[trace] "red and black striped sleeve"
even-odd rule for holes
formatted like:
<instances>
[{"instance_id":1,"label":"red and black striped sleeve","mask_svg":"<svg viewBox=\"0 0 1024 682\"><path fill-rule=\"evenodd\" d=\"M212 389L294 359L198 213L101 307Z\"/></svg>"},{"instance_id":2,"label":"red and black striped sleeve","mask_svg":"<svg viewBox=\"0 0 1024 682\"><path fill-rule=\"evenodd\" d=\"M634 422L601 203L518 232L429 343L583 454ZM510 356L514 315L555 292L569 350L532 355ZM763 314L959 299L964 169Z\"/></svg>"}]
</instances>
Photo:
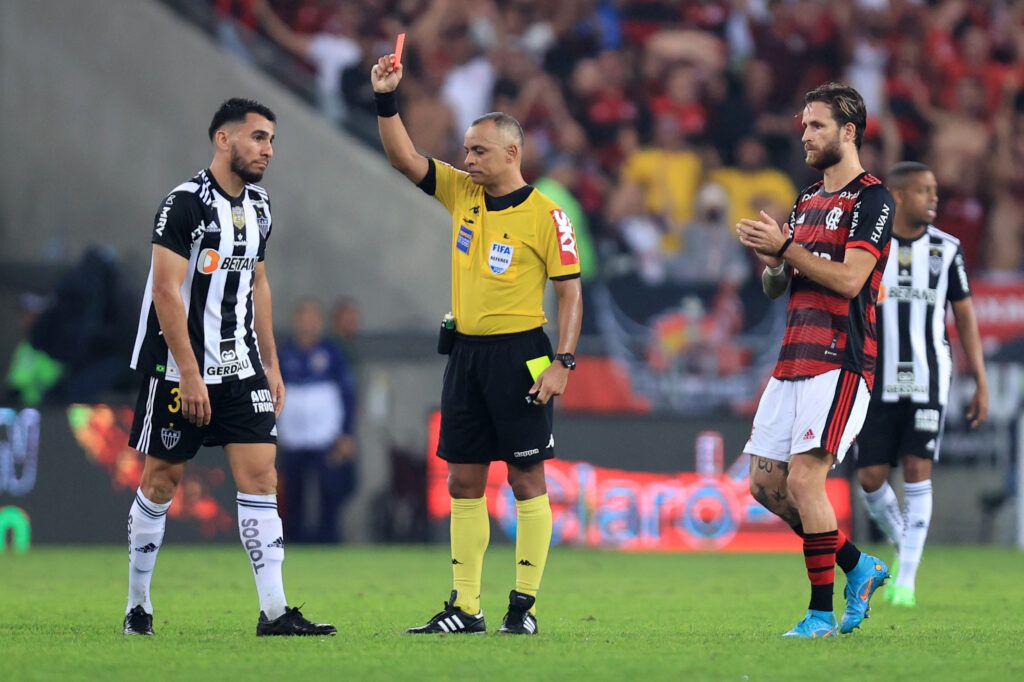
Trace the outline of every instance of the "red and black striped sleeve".
<instances>
[{"instance_id":1,"label":"red and black striped sleeve","mask_svg":"<svg viewBox=\"0 0 1024 682\"><path fill-rule=\"evenodd\" d=\"M891 238L895 210L892 196L883 184L874 184L861 191L853 208L852 229L845 249L859 248L869 251L878 259Z\"/></svg>"}]
</instances>

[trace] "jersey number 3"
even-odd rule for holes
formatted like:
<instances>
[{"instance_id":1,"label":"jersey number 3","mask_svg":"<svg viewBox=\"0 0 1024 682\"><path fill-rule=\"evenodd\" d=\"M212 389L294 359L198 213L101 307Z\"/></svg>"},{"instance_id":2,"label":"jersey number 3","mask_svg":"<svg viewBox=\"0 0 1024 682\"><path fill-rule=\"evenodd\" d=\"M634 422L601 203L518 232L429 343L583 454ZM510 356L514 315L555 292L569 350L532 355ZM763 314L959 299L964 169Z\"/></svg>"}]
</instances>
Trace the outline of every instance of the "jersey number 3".
<instances>
[{"instance_id":1,"label":"jersey number 3","mask_svg":"<svg viewBox=\"0 0 1024 682\"><path fill-rule=\"evenodd\" d=\"M171 388L171 395L173 399L172 403L168 405L168 410L172 413L176 413L180 411L181 407L181 398L180 396L181 392L179 387Z\"/></svg>"}]
</instances>

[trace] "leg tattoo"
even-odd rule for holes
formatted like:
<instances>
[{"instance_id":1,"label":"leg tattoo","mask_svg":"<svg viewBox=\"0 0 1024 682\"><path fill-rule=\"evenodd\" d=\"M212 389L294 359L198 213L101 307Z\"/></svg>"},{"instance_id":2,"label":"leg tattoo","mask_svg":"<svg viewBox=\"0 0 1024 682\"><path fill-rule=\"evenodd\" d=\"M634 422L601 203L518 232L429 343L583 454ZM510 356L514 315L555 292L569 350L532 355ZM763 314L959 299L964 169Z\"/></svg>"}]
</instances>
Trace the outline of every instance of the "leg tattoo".
<instances>
[{"instance_id":1,"label":"leg tattoo","mask_svg":"<svg viewBox=\"0 0 1024 682\"><path fill-rule=\"evenodd\" d=\"M762 505L794 528L800 526L801 522L799 512L788 495L785 485L785 480L788 473L788 463L752 455L750 464L751 488L751 494ZM763 479L770 474L772 479L781 479L776 484L777 486L770 493L766 486L756 479Z\"/></svg>"}]
</instances>

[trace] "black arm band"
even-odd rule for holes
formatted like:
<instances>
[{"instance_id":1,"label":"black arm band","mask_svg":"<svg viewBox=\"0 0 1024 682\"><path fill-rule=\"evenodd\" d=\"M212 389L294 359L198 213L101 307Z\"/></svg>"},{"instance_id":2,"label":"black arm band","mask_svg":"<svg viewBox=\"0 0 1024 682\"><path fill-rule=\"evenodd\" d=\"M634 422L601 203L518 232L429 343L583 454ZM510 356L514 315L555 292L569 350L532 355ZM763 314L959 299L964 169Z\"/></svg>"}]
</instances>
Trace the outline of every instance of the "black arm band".
<instances>
[{"instance_id":1,"label":"black arm band","mask_svg":"<svg viewBox=\"0 0 1024 682\"><path fill-rule=\"evenodd\" d=\"M378 116L386 118L398 115L397 98L395 91L390 91L385 93L375 92L374 95L377 113Z\"/></svg>"},{"instance_id":2,"label":"black arm band","mask_svg":"<svg viewBox=\"0 0 1024 682\"><path fill-rule=\"evenodd\" d=\"M784 253L789 247L794 240L792 236L787 238L783 245L780 249L776 254L776 258L782 258Z\"/></svg>"}]
</instances>

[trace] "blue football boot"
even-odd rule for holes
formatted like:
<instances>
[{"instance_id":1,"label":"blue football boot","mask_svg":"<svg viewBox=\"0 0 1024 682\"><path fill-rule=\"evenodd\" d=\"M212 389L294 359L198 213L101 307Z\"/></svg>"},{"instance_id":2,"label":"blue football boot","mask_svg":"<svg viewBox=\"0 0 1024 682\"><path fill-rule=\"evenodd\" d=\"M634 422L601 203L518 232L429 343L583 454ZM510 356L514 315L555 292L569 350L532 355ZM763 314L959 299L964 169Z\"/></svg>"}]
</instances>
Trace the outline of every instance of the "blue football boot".
<instances>
[{"instance_id":1,"label":"blue football boot","mask_svg":"<svg viewBox=\"0 0 1024 682\"><path fill-rule=\"evenodd\" d=\"M805 638L811 639L815 638L836 637L838 633L838 625L834 613L809 609L805 617L793 628L782 636L784 637Z\"/></svg>"},{"instance_id":2,"label":"blue football boot","mask_svg":"<svg viewBox=\"0 0 1024 682\"><path fill-rule=\"evenodd\" d=\"M840 631L844 634L849 633L861 625L864 618L868 617L870 599L875 590L883 584L890 576L887 565L880 559L863 552L857 565L847 576L847 583L843 593L848 604L842 617Z\"/></svg>"}]
</instances>

